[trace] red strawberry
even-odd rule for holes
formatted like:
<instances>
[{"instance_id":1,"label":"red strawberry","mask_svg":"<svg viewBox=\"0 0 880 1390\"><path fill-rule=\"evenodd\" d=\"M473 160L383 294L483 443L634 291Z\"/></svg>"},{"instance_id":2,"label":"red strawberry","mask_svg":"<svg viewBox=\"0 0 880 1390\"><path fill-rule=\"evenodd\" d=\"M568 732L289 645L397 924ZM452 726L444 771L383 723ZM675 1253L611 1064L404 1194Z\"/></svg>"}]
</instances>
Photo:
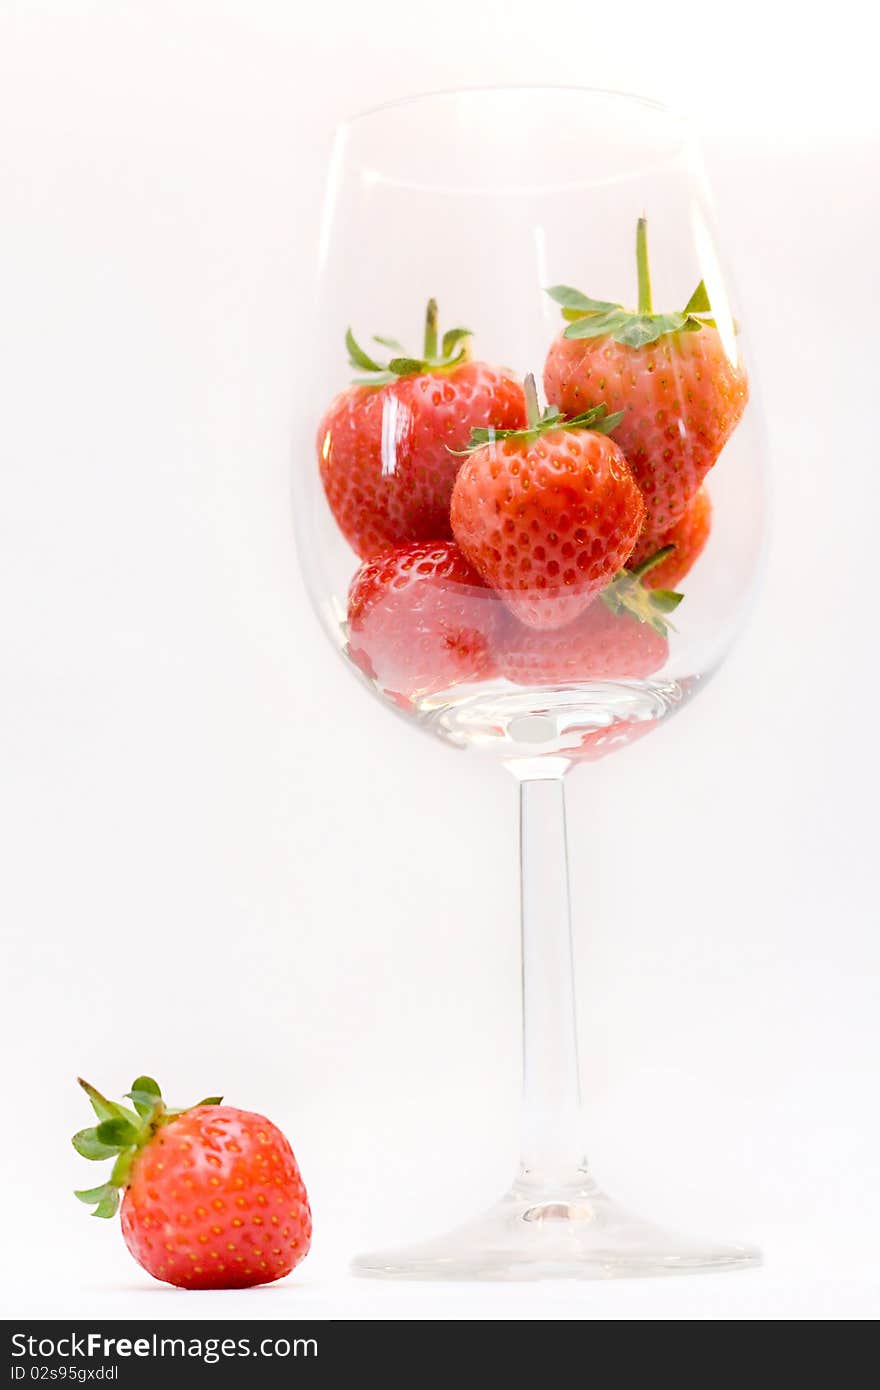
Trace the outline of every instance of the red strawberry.
<instances>
[{"instance_id":1,"label":"red strawberry","mask_svg":"<svg viewBox=\"0 0 880 1390\"><path fill-rule=\"evenodd\" d=\"M129 1093L134 1109L111 1102L81 1080L100 1123L75 1135L72 1143L84 1157L97 1160L116 1157L108 1183L75 1195L95 1208L94 1216L109 1218L115 1215L123 1190L121 1220L124 1239L133 1257L155 1278L185 1288L240 1288L271 1282L288 1274L307 1254L311 1237L311 1217L307 1195L290 1145L279 1129L261 1115L221 1105L215 1097L185 1111L167 1110L155 1080L140 1076Z\"/></svg>"},{"instance_id":2,"label":"red strawberry","mask_svg":"<svg viewBox=\"0 0 880 1390\"><path fill-rule=\"evenodd\" d=\"M436 303L432 300L428 307L423 359L410 359L394 341L378 339L400 354L383 367L360 348L349 331L346 338L351 365L367 374L334 399L319 425L317 441L321 475L328 502L341 531L360 557L369 558L397 543L450 538L449 501L460 461L455 452L464 449L475 426L518 427L526 422L522 385L504 369L468 359L468 330L454 328L445 334L438 350Z\"/></svg>"},{"instance_id":3,"label":"red strawberry","mask_svg":"<svg viewBox=\"0 0 880 1390\"><path fill-rule=\"evenodd\" d=\"M624 565L644 524L644 504L621 450L605 434L619 422L601 407L564 422L554 407L539 417L533 377L526 378L529 415L526 429L507 431L474 430L472 449L457 477L451 503L452 529L459 546L486 583L496 589L506 605L522 622L536 628L562 627L583 611Z\"/></svg>"},{"instance_id":4,"label":"red strawberry","mask_svg":"<svg viewBox=\"0 0 880 1390\"><path fill-rule=\"evenodd\" d=\"M568 626L550 630L530 629L509 616L496 638L494 653L498 674L523 685L552 685L574 682L644 679L664 665L668 655L668 614L678 606L683 596L665 589L647 589L643 577L666 561L669 552L661 550L634 569L622 569L597 601Z\"/></svg>"},{"instance_id":5,"label":"red strawberry","mask_svg":"<svg viewBox=\"0 0 880 1390\"><path fill-rule=\"evenodd\" d=\"M543 377L547 399L568 414L578 414L604 401L610 411L624 413L612 435L622 448L646 500L646 537L657 540L686 510L743 414L748 398L747 377L740 362L731 359L712 320L704 316L712 311L702 281L682 313L654 314L652 308L645 219L639 219L637 238L639 296L636 314L609 302L592 300L567 286L556 286L547 292L562 305L565 317L572 320L550 348Z\"/></svg>"},{"instance_id":6,"label":"red strawberry","mask_svg":"<svg viewBox=\"0 0 880 1390\"><path fill-rule=\"evenodd\" d=\"M498 672L509 680L522 685L556 685L574 682L641 679L651 675L664 665L668 655L668 639L647 622L641 623L629 612L614 612L602 601L594 604L570 625L560 629L540 630L526 627L510 617L494 650Z\"/></svg>"},{"instance_id":7,"label":"red strawberry","mask_svg":"<svg viewBox=\"0 0 880 1390\"><path fill-rule=\"evenodd\" d=\"M686 576L704 549L711 530L711 503L705 489L701 489L693 500L684 516L655 540L648 537L641 537L630 559L630 566L637 566L661 549L671 549L669 556L643 574L643 584L650 589L660 588L673 589Z\"/></svg>"},{"instance_id":8,"label":"red strawberry","mask_svg":"<svg viewBox=\"0 0 880 1390\"><path fill-rule=\"evenodd\" d=\"M350 656L367 674L400 700L435 693L460 682L484 680L491 672L490 646L497 626L500 605L454 543L444 540L396 547L361 565L350 588L348 614Z\"/></svg>"}]
</instances>

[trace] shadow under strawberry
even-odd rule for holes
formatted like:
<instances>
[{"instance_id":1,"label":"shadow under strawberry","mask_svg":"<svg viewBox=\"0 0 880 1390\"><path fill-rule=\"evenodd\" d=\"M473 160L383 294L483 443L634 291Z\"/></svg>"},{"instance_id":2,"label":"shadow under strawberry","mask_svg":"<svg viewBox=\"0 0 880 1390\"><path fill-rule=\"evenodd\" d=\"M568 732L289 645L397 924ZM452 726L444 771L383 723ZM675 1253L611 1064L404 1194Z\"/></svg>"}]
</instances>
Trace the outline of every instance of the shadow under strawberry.
<instances>
[{"instance_id":1,"label":"shadow under strawberry","mask_svg":"<svg viewBox=\"0 0 880 1390\"><path fill-rule=\"evenodd\" d=\"M643 537L657 548L665 531L682 517L739 422L748 401L748 379L734 344L725 341L716 325L706 287L702 280L681 312L654 312L648 256L646 219L639 218L636 237L638 304L634 312L612 302L593 299L569 286L557 285L546 291L560 306L567 325L552 344L545 363L544 384L547 399L566 414L576 415L601 403L621 417L613 432L644 497L647 510Z\"/></svg>"}]
</instances>

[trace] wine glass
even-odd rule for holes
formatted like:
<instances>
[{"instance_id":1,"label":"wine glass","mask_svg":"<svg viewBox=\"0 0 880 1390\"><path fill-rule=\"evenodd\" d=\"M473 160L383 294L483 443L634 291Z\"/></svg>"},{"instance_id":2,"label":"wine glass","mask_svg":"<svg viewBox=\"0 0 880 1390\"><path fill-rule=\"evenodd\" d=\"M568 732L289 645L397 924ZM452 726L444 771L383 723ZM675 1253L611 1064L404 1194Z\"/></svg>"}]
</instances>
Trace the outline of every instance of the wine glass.
<instances>
[{"instance_id":1,"label":"wine glass","mask_svg":"<svg viewBox=\"0 0 880 1390\"><path fill-rule=\"evenodd\" d=\"M402 1250L360 1256L353 1267L363 1275L436 1278L594 1277L736 1268L759 1262L755 1249L682 1238L631 1215L597 1188L583 1155L565 832L564 775L577 764L607 755L667 721L705 684L738 633L754 592L763 548L763 443L743 336L716 246L706 186L695 147L681 118L650 100L588 89L510 89L436 93L385 106L353 119L338 131L330 165L319 252L314 378L296 454L295 505L301 563L312 600L326 632L360 684L396 714L456 747L500 759L518 781L521 810L524 1083L521 1166L510 1190L490 1211L458 1230Z\"/></svg>"}]
</instances>

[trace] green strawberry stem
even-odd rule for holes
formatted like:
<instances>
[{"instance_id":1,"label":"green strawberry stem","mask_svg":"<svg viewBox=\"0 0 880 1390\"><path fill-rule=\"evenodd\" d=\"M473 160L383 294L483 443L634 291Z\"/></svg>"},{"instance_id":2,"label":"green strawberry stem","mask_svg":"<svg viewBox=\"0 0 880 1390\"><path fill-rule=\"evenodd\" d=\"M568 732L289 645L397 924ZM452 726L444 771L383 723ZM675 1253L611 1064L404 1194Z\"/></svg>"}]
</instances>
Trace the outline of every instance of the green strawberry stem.
<instances>
[{"instance_id":1,"label":"green strawberry stem","mask_svg":"<svg viewBox=\"0 0 880 1390\"><path fill-rule=\"evenodd\" d=\"M470 342L471 332L467 327L455 327L446 331L440 339L437 301L433 298L428 302L425 319L423 358L410 357L398 339L377 335L372 340L393 353L387 362L378 360L372 353L366 351L355 338L350 326L346 331L345 340L349 364L361 374L353 379L356 384L379 387L409 376L452 369L471 359Z\"/></svg>"},{"instance_id":2,"label":"green strawberry stem","mask_svg":"<svg viewBox=\"0 0 880 1390\"><path fill-rule=\"evenodd\" d=\"M527 414L527 427L529 431L537 429L541 419L541 414L538 399L536 383L534 374L528 373L524 379L523 385Z\"/></svg>"},{"instance_id":3,"label":"green strawberry stem","mask_svg":"<svg viewBox=\"0 0 880 1390\"><path fill-rule=\"evenodd\" d=\"M653 310L647 239L647 218L643 215L637 220L636 247L637 273L638 279L638 314L652 314Z\"/></svg>"},{"instance_id":4,"label":"green strawberry stem","mask_svg":"<svg viewBox=\"0 0 880 1390\"><path fill-rule=\"evenodd\" d=\"M108 1219L115 1215L119 1205L120 1191L126 1187L132 1164L139 1151L148 1144L159 1130L185 1112L181 1109L171 1109L166 1106L157 1083L151 1077L141 1076L134 1081L127 1097L133 1104L133 1109L109 1100L88 1083L78 1077L78 1083L86 1093L99 1122L96 1126L79 1131L72 1139L73 1146L81 1156L92 1161L114 1160L109 1179L98 1187L76 1191L74 1195L81 1201L94 1207L93 1216ZM199 1106L220 1105L222 1097L210 1097L198 1102Z\"/></svg>"},{"instance_id":5,"label":"green strawberry stem","mask_svg":"<svg viewBox=\"0 0 880 1390\"><path fill-rule=\"evenodd\" d=\"M654 313L647 241L647 219L644 214L637 220L636 251L638 287L638 306L635 313L615 303L593 299L568 285L554 285L545 292L560 305L567 326L564 330L564 337L569 340L585 340L608 337L623 346L639 349L667 335L696 331L715 326L713 319L703 316L711 312L710 300L702 281L682 311L669 313Z\"/></svg>"},{"instance_id":6,"label":"green strawberry stem","mask_svg":"<svg viewBox=\"0 0 880 1390\"><path fill-rule=\"evenodd\" d=\"M438 346L438 305L436 299L431 298L427 304L424 339L424 361L431 362L437 358Z\"/></svg>"}]
</instances>

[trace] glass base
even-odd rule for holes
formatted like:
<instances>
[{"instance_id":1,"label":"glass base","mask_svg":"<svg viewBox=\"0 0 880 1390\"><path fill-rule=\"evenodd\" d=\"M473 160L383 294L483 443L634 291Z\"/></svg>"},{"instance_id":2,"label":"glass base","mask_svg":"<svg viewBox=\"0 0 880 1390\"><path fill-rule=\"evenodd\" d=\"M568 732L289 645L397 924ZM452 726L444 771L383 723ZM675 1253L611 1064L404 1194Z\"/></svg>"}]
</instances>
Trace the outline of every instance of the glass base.
<instances>
[{"instance_id":1,"label":"glass base","mask_svg":"<svg viewBox=\"0 0 880 1390\"><path fill-rule=\"evenodd\" d=\"M684 681L660 680L597 682L568 687L519 689L506 682L483 683L482 687L470 687L470 695L459 690L427 697L419 710L424 726L457 746L496 751L504 758L545 756L563 752L578 754L585 742L588 747L603 735L626 742L626 730L646 732L688 700L696 682L691 678Z\"/></svg>"},{"instance_id":2,"label":"glass base","mask_svg":"<svg viewBox=\"0 0 880 1390\"><path fill-rule=\"evenodd\" d=\"M760 1251L744 1245L711 1244L682 1237L635 1217L596 1188L591 1179L585 1177L572 1184L537 1188L522 1180L489 1211L447 1235L404 1248L357 1256L352 1269L358 1276L397 1279L466 1280L605 1279L723 1271L760 1266Z\"/></svg>"}]
</instances>

